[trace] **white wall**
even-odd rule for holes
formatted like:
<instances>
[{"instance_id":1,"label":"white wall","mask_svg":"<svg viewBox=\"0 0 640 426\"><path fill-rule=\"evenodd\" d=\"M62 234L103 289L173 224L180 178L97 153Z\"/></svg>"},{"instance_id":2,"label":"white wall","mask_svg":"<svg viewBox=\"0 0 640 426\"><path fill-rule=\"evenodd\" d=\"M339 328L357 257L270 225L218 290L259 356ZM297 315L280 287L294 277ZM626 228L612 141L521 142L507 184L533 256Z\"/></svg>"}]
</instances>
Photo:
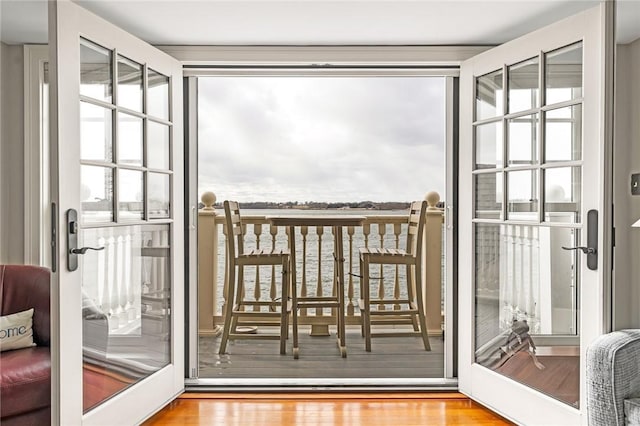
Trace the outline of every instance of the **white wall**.
<instances>
[{"instance_id":1,"label":"white wall","mask_svg":"<svg viewBox=\"0 0 640 426\"><path fill-rule=\"evenodd\" d=\"M616 229L616 239L614 273L614 328L640 328L640 228L630 228L631 224L640 218L640 196L632 196L630 190L631 173L640 173L640 38L633 43L618 46L617 55L614 160L614 225Z\"/></svg>"},{"instance_id":2,"label":"white wall","mask_svg":"<svg viewBox=\"0 0 640 426\"><path fill-rule=\"evenodd\" d=\"M23 45L10 46L0 42L1 68L0 74L1 84L1 120L2 124L0 138L0 263L23 263L24 257L24 198L23 194L24 182L23 172L24 168L24 125L23 120L24 108Z\"/></svg>"}]
</instances>

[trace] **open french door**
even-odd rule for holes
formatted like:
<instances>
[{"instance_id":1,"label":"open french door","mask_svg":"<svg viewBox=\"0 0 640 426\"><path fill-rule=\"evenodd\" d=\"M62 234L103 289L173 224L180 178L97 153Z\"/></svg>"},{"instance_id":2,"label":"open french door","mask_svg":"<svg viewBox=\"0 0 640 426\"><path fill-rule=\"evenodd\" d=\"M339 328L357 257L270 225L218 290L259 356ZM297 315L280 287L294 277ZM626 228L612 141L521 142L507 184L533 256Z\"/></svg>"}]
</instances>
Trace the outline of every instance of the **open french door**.
<instances>
[{"instance_id":1,"label":"open french door","mask_svg":"<svg viewBox=\"0 0 640 426\"><path fill-rule=\"evenodd\" d=\"M70 1L55 1L49 6L51 75L52 199L55 203L54 267L52 315L53 422L66 425L87 424L138 424L182 391L184 386L184 306L182 68L178 61Z\"/></svg>"},{"instance_id":2,"label":"open french door","mask_svg":"<svg viewBox=\"0 0 640 426\"><path fill-rule=\"evenodd\" d=\"M608 117L608 41L610 5L603 4L468 59L461 67L459 240L460 256L473 261L459 263L459 390L518 423L530 425L586 424L585 354L588 344L607 329L610 260L609 143L607 135Z\"/></svg>"}]
</instances>

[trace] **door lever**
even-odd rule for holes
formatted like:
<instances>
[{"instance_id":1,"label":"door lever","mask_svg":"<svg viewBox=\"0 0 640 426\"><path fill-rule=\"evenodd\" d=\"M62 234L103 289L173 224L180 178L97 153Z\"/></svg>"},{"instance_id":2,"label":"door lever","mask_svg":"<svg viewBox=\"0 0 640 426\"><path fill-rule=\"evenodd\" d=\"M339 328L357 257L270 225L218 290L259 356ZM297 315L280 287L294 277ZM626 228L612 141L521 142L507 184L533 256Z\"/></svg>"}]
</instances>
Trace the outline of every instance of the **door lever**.
<instances>
[{"instance_id":1,"label":"door lever","mask_svg":"<svg viewBox=\"0 0 640 426\"><path fill-rule=\"evenodd\" d=\"M587 211L587 246L567 247L561 247L566 250L580 250L587 255L587 268L591 270L597 270L598 264L598 254L597 250L598 244L598 211L594 209Z\"/></svg>"},{"instance_id":2,"label":"door lever","mask_svg":"<svg viewBox=\"0 0 640 426\"><path fill-rule=\"evenodd\" d=\"M97 251L104 250L104 247L84 247L80 248L74 248L70 249L70 253L84 255L88 250L92 250Z\"/></svg>"},{"instance_id":3,"label":"door lever","mask_svg":"<svg viewBox=\"0 0 640 426\"><path fill-rule=\"evenodd\" d=\"M567 250L580 250L585 254L594 254L598 251L595 248L591 247L577 246L579 247L568 247L562 246L562 249Z\"/></svg>"}]
</instances>

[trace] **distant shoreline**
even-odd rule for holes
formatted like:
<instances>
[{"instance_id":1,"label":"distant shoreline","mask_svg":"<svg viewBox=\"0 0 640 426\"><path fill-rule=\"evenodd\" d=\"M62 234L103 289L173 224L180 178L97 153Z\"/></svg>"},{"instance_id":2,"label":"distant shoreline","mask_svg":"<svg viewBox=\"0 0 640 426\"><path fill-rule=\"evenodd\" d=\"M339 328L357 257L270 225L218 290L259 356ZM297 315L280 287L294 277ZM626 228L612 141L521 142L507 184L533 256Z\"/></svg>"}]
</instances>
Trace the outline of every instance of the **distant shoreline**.
<instances>
[{"instance_id":1,"label":"distant shoreline","mask_svg":"<svg viewBox=\"0 0 640 426\"><path fill-rule=\"evenodd\" d=\"M362 202L346 202L342 203L336 202L329 203L317 202L309 202L305 203L293 202L282 203L268 202L240 202L240 208L245 209L268 210L359 210L376 211L399 210L405 210L409 208L411 202L373 202L366 201ZM223 209L223 203L216 203L213 207L216 209ZM444 208L444 202L440 201L436 207ZM205 206L201 203L199 203L199 209Z\"/></svg>"},{"instance_id":2,"label":"distant shoreline","mask_svg":"<svg viewBox=\"0 0 640 426\"><path fill-rule=\"evenodd\" d=\"M381 203L366 201L361 202L308 202L304 203L294 202L279 203L271 202L240 202L240 208L245 209L256 209L305 210L404 210L409 208L410 202L381 202ZM222 203L216 203L213 208L222 209L223 207Z\"/></svg>"}]
</instances>

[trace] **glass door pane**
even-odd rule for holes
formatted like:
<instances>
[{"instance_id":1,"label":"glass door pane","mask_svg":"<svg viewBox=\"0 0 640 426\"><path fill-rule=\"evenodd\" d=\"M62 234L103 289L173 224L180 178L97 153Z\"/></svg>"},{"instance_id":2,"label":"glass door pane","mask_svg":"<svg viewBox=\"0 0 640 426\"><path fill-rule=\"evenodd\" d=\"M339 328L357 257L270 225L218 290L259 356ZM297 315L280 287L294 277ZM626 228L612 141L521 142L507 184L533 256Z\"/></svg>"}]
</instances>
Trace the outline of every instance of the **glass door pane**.
<instances>
[{"instance_id":1,"label":"glass door pane","mask_svg":"<svg viewBox=\"0 0 640 426\"><path fill-rule=\"evenodd\" d=\"M580 286L579 259L575 251L567 251L562 248L580 246L580 200L582 172L581 99L575 95L581 93L582 75L581 48L571 45L509 66L504 65L508 87L509 115L494 114L498 120L487 124L486 120L475 123L474 195L476 210L474 222L475 284L475 333L474 358L476 363L535 389L574 407L580 407L579 368L580 364L578 295ZM538 85L543 72L546 76L543 89L553 103L561 99L564 103L559 109L540 106ZM484 117L486 107L475 99L475 117ZM475 87L486 86L487 75L476 77ZM505 178L505 192L498 176ZM569 70L568 77L562 75L562 70ZM564 222L567 226L549 226ZM501 158L506 151L506 162Z\"/></svg>"},{"instance_id":2,"label":"glass door pane","mask_svg":"<svg viewBox=\"0 0 640 426\"><path fill-rule=\"evenodd\" d=\"M83 352L83 404L85 412L167 365L170 360L170 326L171 262L169 240L170 223L148 224L147 205L153 204L155 218L170 219L169 189L172 174L149 173L143 159L148 138L143 131L147 117L141 113L122 112L127 110L142 111L142 100L146 97L143 83L146 67L118 55L116 66L117 81L110 81L112 74L101 69L100 87L109 88L115 85L118 104L112 102L105 108L103 102L112 98L101 98L99 104L91 97L81 102L81 118L86 124L81 132L83 201L81 246L99 248L82 256ZM112 51L83 40L80 47L90 53L87 59L104 65L116 54ZM113 133L111 127L112 110L117 118ZM91 65L83 61L83 79ZM168 103L168 95L153 101ZM160 158L169 156L168 144ZM162 111L169 111L168 105L157 105ZM157 81L159 74L154 71L152 78ZM167 130L172 126L169 122L162 126ZM169 162L161 165L169 172ZM110 222L112 226L104 226L104 222ZM91 96L99 92L92 90ZM102 222L99 227L92 226Z\"/></svg>"}]
</instances>

